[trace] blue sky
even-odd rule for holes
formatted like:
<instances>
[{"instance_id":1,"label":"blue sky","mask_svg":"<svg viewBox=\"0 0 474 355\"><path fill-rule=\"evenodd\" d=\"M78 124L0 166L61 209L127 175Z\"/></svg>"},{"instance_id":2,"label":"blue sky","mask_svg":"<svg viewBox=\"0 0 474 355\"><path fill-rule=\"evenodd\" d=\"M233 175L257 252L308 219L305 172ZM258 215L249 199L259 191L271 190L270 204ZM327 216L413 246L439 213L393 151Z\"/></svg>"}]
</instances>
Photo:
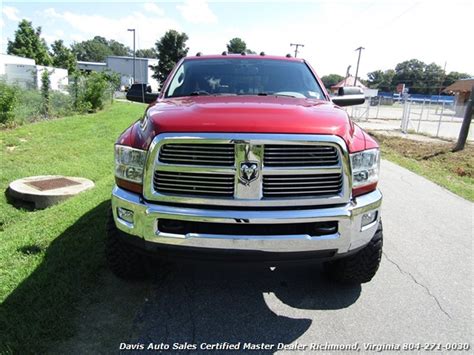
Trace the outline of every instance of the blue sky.
<instances>
[{"instance_id":1,"label":"blue sky","mask_svg":"<svg viewBox=\"0 0 474 355\"><path fill-rule=\"evenodd\" d=\"M360 46L367 48L363 51L359 73L363 76L369 71L393 68L396 63L413 58L446 66L447 71L460 71L474 74L474 62L466 53L467 37L471 30L474 1L373 0L305 1L207 1L203 0L134 2L126 1L41 2L0 0L1 14L1 52L6 52L7 41L13 37L18 21L23 18L29 19L36 26L41 26L44 37L49 44L56 39L62 39L67 43L88 39L98 35L117 40L132 47L132 35L125 29L133 27L137 29L137 48L149 48L167 30L172 28L188 33L190 54L200 51L204 53L221 53L230 38L241 37L252 50L283 55L292 51L291 42L305 43L299 55L307 59L321 76L331 73L344 74L349 64L354 75L358 55L354 49Z\"/></svg>"}]
</instances>

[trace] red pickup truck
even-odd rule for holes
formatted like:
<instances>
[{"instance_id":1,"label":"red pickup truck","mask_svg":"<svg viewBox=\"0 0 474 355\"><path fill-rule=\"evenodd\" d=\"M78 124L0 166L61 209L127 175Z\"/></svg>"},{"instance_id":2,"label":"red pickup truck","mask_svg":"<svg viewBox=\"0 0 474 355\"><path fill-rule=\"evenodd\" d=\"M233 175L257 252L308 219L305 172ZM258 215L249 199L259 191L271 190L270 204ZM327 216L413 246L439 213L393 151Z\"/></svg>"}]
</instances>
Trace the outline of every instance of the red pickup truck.
<instances>
[{"instance_id":1,"label":"red pickup truck","mask_svg":"<svg viewBox=\"0 0 474 355\"><path fill-rule=\"evenodd\" d=\"M342 282L361 283L370 281L377 271L382 254L381 194L378 188L380 152L377 143L348 117L341 107L364 103L364 97L359 88L341 88L338 96L331 97L310 65L304 59L261 55L223 55L186 57L181 60L170 74L157 97L143 96L150 103L141 119L130 126L119 138L115 146L115 186L112 193L112 208L107 226L106 253L109 266L116 275L125 278L132 278L143 274L145 261L151 256L179 259L184 257L264 263L274 265L287 261L321 261L332 278Z\"/></svg>"}]
</instances>

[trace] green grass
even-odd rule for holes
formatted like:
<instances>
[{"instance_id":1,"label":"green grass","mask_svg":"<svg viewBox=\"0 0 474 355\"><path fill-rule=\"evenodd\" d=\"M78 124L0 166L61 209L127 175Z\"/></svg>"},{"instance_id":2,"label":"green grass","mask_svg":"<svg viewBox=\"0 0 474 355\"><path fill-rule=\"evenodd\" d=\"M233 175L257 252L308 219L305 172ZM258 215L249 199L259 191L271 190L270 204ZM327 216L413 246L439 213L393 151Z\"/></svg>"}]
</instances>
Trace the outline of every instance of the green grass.
<instances>
[{"instance_id":1,"label":"green grass","mask_svg":"<svg viewBox=\"0 0 474 355\"><path fill-rule=\"evenodd\" d=\"M458 195L470 201L474 201L474 146L471 144L467 144L464 150L456 153L451 152L454 143L442 142L421 142L398 137L386 136L371 131L371 135L375 137L381 146L382 152L382 157L408 169L432 181Z\"/></svg>"},{"instance_id":2,"label":"green grass","mask_svg":"<svg viewBox=\"0 0 474 355\"><path fill-rule=\"evenodd\" d=\"M73 334L73 318L76 313L75 307L81 296L95 287L100 272L104 266L103 244L105 216L108 208L113 180L113 144L120 133L141 116L144 110L143 105L116 102L106 110L95 114L71 117L27 125L11 130L0 131L1 168L0 175L0 188L5 191L10 181L26 176L53 174L87 177L95 182L94 188L63 203L40 211L32 211L15 207L8 203L5 194L0 195L0 353L41 353L53 342L61 340Z\"/></svg>"}]
</instances>

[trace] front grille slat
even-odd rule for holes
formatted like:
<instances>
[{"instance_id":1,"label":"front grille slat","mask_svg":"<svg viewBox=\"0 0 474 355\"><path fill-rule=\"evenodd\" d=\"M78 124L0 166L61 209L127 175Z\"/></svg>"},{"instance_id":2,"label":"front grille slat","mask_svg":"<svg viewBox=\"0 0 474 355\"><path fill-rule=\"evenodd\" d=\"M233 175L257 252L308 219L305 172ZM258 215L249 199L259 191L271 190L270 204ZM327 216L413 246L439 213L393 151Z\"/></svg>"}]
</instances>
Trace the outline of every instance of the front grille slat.
<instances>
[{"instance_id":1,"label":"front grille slat","mask_svg":"<svg viewBox=\"0 0 474 355\"><path fill-rule=\"evenodd\" d=\"M281 167L290 166L294 167L301 166L335 166L339 164L339 155L337 149L332 146L319 145L315 146L299 145L266 145L264 149L264 165L270 167Z\"/></svg>"},{"instance_id":2,"label":"front grille slat","mask_svg":"<svg viewBox=\"0 0 474 355\"><path fill-rule=\"evenodd\" d=\"M163 163L177 165L194 165L217 166L233 166L235 162L234 146L231 144L166 144L161 147L159 155L159 161Z\"/></svg>"},{"instance_id":3,"label":"front grille slat","mask_svg":"<svg viewBox=\"0 0 474 355\"><path fill-rule=\"evenodd\" d=\"M290 197L314 197L330 195L335 195L341 193L343 185L343 181L341 172L336 174L317 174L301 176L286 175L270 176L264 176L263 181L263 196L267 198Z\"/></svg>"},{"instance_id":4,"label":"front grille slat","mask_svg":"<svg viewBox=\"0 0 474 355\"><path fill-rule=\"evenodd\" d=\"M213 174L203 173L179 172L161 171L155 171L153 182L154 182L154 190L164 194L170 194L208 196L233 197L234 193L234 175Z\"/></svg>"}]
</instances>

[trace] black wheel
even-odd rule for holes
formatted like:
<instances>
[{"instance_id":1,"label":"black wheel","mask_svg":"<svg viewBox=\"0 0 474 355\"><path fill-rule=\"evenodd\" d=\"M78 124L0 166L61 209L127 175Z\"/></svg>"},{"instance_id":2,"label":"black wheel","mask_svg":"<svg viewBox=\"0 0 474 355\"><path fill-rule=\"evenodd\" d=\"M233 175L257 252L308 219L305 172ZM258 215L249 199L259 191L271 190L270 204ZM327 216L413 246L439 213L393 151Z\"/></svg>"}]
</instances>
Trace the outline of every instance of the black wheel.
<instances>
[{"instance_id":1,"label":"black wheel","mask_svg":"<svg viewBox=\"0 0 474 355\"><path fill-rule=\"evenodd\" d=\"M375 275L379 267L382 255L383 237L382 223L380 222L377 230L374 236L367 246L355 254L350 256L333 261L326 264L326 267L330 278L336 281L344 283L365 283L370 281Z\"/></svg>"},{"instance_id":2,"label":"black wheel","mask_svg":"<svg viewBox=\"0 0 474 355\"><path fill-rule=\"evenodd\" d=\"M116 227L111 209L109 210L106 227L105 253L108 266L113 273L120 278L130 280L146 278L146 270L145 265L146 261L146 257L136 252L133 248L123 241L120 234L123 233Z\"/></svg>"}]
</instances>

